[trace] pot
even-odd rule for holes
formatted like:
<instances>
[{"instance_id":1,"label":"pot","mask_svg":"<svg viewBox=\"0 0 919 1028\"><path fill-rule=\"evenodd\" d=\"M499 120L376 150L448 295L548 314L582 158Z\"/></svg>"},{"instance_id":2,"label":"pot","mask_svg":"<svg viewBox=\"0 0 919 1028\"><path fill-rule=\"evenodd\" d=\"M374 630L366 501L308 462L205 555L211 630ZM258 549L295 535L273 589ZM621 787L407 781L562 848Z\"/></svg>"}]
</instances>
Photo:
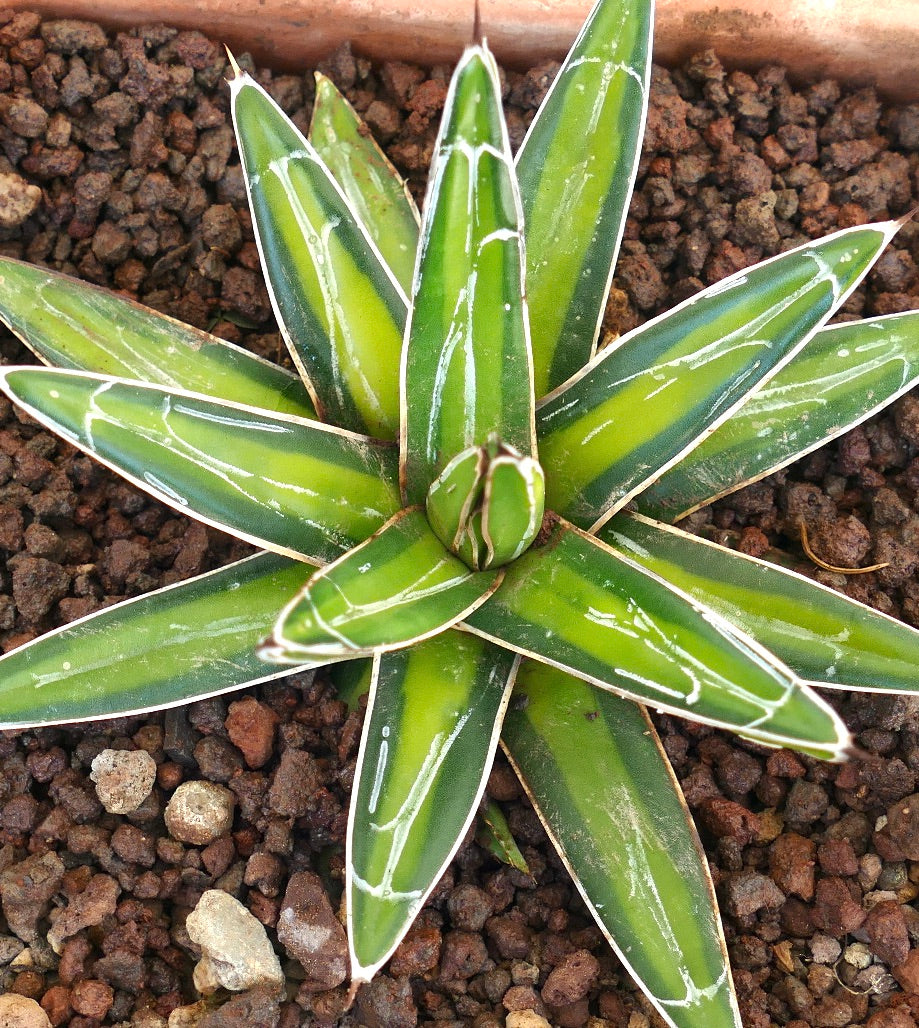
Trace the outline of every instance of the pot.
<instances>
[{"instance_id":1,"label":"pot","mask_svg":"<svg viewBox=\"0 0 919 1028\"><path fill-rule=\"evenodd\" d=\"M894 100L919 100L919 4L894 0L797 0L783 14L767 0L734 0L727 8L712 0L658 0L655 58L668 65L711 46L726 64L748 67L779 60L803 81L828 76L859 82L873 81ZM474 33L475 5L469 0L462 7L453 0L431 0L421 5L403 0L261 0L249 4L233 0L154 0L108 0L101 8L97 0L11 0L7 7L34 10L45 16L87 18L118 28L159 21L187 28L199 28L239 51L248 50L260 61L287 70L322 58L346 39L372 58L391 57L428 64L455 60ZM479 27L499 59L513 66L530 66L546 57L562 58L591 5L591 0L479 0Z\"/></svg>"}]
</instances>

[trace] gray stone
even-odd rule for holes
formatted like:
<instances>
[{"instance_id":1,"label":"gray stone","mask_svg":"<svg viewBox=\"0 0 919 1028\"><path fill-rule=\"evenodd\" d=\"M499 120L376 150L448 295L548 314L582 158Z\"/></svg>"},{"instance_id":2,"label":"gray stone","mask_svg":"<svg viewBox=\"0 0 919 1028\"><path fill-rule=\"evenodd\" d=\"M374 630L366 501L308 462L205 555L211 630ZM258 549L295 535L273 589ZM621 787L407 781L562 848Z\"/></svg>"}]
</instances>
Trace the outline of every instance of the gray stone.
<instances>
[{"instance_id":1,"label":"gray stone","mask_svg":"<svg viewBox=\"0 0 919 1028\"><path fill-rule=\"evenodd\" d=\"M186 918L186 929L191 940L201 947L203 956L195 968L193 978L195 986L201 994L211 994L221 987L233 991L243 991L260 985L273 986L280 990L284 988L285 979L279 960L269 941L264 927L238 900L219 890L208 890L202 896L195 908Z\"/></svg>"}]
</instances>

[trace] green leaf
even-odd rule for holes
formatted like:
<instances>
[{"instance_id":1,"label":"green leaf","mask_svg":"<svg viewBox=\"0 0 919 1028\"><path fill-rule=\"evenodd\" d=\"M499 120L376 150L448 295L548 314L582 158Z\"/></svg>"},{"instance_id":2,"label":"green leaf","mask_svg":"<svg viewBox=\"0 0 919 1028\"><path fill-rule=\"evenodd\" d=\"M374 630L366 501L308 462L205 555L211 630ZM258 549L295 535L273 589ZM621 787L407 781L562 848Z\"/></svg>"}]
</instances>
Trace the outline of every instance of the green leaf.
<instances>
[{"instance_id":1,"label":"green leaf","mask_svg":"<svg viewBox=\"0 0 919 1028\"><path fill-rule=\"evenodd\" d=\"M7 258L0 258L0 319L45 362L60 367L144 380L169 388L205 393L229 402L243 403L277 413L309 418L316 417L310 398L298 377L242 349L118 295L64 275Z\"/></svg>"},{"instance_id":2,"label":"green leaf","mask_svg":"<svg viewBox=\"0 0 919 1028\"><path fill-rule=\"evenodd\" d=\"M469 447L484 445L491 435L529 457L535 456L532 371L524 296L520 205L502 110L497 69L489 52L481 47L468 48L452 79L429 180L412 306L406 338L402 392L402 488L406 504L423 504L429 488L448 461Z\"/></svg>"},{"instance_id":3,"label":"green leaf","mask_svg":"<svg viewBox=\"0 0 919 1028\"><path fill-rule=\"evenodd\" d=\"M490 601L465 619L465 627L525 655L532 656L617 693L703 723L732 728L769 745L788 746L838 760L849 740L847 731L835 712L764 649L709 609L610 547L562 522L506 570L504 580Z\"/></svg>"},{"instance_id":4,"label":"green leaf","mask_svg":"<svg viewBox=\"0 0 919 1028\"><path fill-rule=\"evenodd\" d=\"M457 622L491 595L501 576L492 572L473 572L442 545L430 528L422 510L410 507L391 518L377 533L333 563L316 572L299 595L282 611L273 635L261 650L266 659L301 663L306 659L367 657L376 651L395 649L430 636Z\"/></svg>"},{"instance_id":5,"label":"green leaf","mask_svg":"<svg viewBox=\"0 0 919 1028\"><path fill-rule=\"evenodd\" d=\"M363 734L348 825L347 860L347 909L353 981L368 981L397 946L463 840L475 814L491 766L517 662L513 656L476 638L450 632L407 650L378 656Z\"/></svg>"},{"instance_id":6,"label":"green leaf","mask_svg":"<svg viewBox=\"0 0 919 1028\"><path fill-rule=\"evenodd\" d=\"M368 694L371 686L373 661L369 659L360 658L355 660L339 661L329 667L328 676L335 689L337 698L346 703L350 712L358 709L360 697Z\"/></svg>"},{"instance_id":7,"label":"green leaf","mask_svg":"<svg viewBox=\"0 0 919 1028\"><path fill-rule=\"evenodd\" d=\"M513 836L507 821L500 807L494 800L489 800L480 812L480 826L476 834L476 841L497 859L524 874L530 875L531 871Z\"/></svg>"},{"instance_id":8,"label":"green leaf","mask_svg":"<svg viewBox=\"0 0 919 1028\"><path fill-rule=\"evenodd\" d=\"M307 383L319 415L341 427L392 439L398 427L398 373L406 304L405 297L351 205L316 152L263 89L242 73L230 82L233 118L259 247L276 316L296 364Z\"/></svg>"},{"instance_id":9,"label":"green leaf","mask_svg":"<svg viewBox=\"0 0 919 1028\"><path fill-rule=\"evenodd\" d=\"M272 415L265 411L221 403L193 394L182 394L139 383L56 369L0 368L0 389L38 420L160 500L185 513L263 547L313 562L332 561L378 528L398 507L396 452L382 443L310 421Z\"/></svg>"},{"instance_id":10,"label":"green leaf","mask_svg":"<svg viewBox=\"0 0 919 1028\"><path fill-rule=\"evenodd\" d=\"M415 263L418 237L419 215L406 185L375 141L366 126L329 78L316 72L316 91L309 137L317 152L340 186L365 226L383 258L406 293L410 292Z\"/></svg>"},{"instance_id":11,"label":"green leaf","mask_svg":"<svg viewBox=\"0 0 919 1028\"><path fill-rule=\"evenodd\" d=\"M913 311L829 327L817 333L798 355L699 446L635 499L640 512L665 520L678 520L698 507L782 467L859 424L919 382L919 313Z\"/></svg>"},{"instance_id":12,"label":"green leaf","mask_svg":"<svg viewBox=\"0 0 919 1028\"><path fill-rule=\"evenodd\" d=\"M897 229L898 221L844 230L785 253L729 277L627 335L588 366L581 375L543 401L538 413L540 457L547 474L547 506L583 527L595 528L687 453L735 411L749 393L778 372L855 287Z\"/></svg>"},{"instance_id":13,"label":"green leaf","mask_svg":"<svg viewBox=\"0 0 919 1028\"><path fill-rule=\"evenodd\" d=\"M12 728L86 720L165 708L289 674L293 670L264 663L256 655L256 646L272 627L284 597L301 587L313 570L310 566L275 554L263 553L223 568L104 609L43 636L0 657L0 728Z\"/></svg>"},{"instance_id":14,"label":"green leaf","mask_svg":"<svg viewBox=\"0 0 919 1028\"><path fill-rule=\"evenodd\" d=\"M678 785L644 709L554 669L527 661L522 664L501 739L563 861L616 953L668 1024L683 1028L741 1028L740 1016L732 990L726 952L707 863Z\"/></svg>"},{"instance_id":15,"label":"green leaf","mask_svg":"<svg viewBox=\"0 0 919 1028\"><path fill-rule=\"evenodd\" d=\"M803 678L825 686L873 691L919 693L919 631L782 567L732 551L675 529L640 517L620 515L603 528L601 538L656 575L661 576L756 639Z\"/></svg>"},{"instance_id":16,"label":"green leaf","mask_svg":"<svg viewBox=\"0 0 919 1028\"><path fill-rule=\"evenodd\" d=\"M624 225L641 149L649 80L653 4L648 0L601 0L594 7L527 134L517 158L517 172L525 216L527 253L527 280L537 396L541 396L574 374L593 355Z\"/></svg>"}]
</instances>

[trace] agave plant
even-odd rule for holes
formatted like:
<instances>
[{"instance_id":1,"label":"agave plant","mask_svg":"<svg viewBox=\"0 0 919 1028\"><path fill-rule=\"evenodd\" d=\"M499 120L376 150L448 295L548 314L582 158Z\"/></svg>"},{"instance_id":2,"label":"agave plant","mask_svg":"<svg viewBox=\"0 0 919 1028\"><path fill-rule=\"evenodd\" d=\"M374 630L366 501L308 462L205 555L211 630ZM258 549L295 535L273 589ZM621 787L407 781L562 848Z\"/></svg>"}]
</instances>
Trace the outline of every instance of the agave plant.
<instances>
[{"instance_id":1,"label":"agave plant","mask_svg":"<svg viewBox=\"0 0 919 1028\"><path fill-rule=\"evenodd\" d=\"M0 263L0 313L50 368L4 368L2 389L30 415L166 503L261 547L244 561L99 612L11 652L0 663L0 718L6 728L157 709L328 663L344 696L370 689L347 833L346 909L354 982L368 981L396 948L471 825L499 739L574 881L617 954L671 1026L740 1025L706 860L644 705L828 759L843 759L850 741L843 723L812 686L916 692L919 633L787 570L706 543L669 524L702 504L788 463L876 411L917 381L919 315L908 314L824 328L899 227L894 221L841 231L732 276L596 352L599 327L637 167L649 79L651 1L598 0L515 158L510 153L496 65L484 44L469 48L451 79L421 222L401 181L331 83L319 78L310 140L303 138L262 88L234 66L231 103L258 243L277 319L299 376L105 291L11 260Z\"/></svg>"}]
</instances>

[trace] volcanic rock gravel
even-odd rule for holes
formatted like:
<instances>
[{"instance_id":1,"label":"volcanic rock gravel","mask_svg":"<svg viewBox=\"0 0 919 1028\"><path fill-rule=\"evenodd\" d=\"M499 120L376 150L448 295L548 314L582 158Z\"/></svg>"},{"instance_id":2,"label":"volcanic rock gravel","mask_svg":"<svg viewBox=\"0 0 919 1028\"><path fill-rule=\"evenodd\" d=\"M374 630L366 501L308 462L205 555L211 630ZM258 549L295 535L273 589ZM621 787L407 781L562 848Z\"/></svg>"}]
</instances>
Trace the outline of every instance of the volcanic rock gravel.
<instances>
[{"instance_id":1,"label":"volcanic rock gravel","mask_svg":"<svg viewBox=\"0 0 919 1028\"><path fill-rule=\"evenodd\" d=\"M299 676L161 714L0 735L0 988L25 1024L166 1026L311 1025L632 1028L659 1023L596 929L501 757L489 782L531 867L531 877L499 864L468 839L385 971L346 1008L345 942L333 915L340 899L346 814L362 714L348 711L319 674ZM227 112L226 59L214 41L159 25L111 36L94 24L0 10L0 252L82 276L281 361L286 360L264 287ZM761 748L665 716L657 721L710 857L746 1026L914 1028L919 1011L919 703L905 697L837 694L836 701L865 755L840 767ZM730 73L707 51L675 71L655 70L644 154L604 328L609 339L756 260L843 226L905 213L917 199L919 105L889 109L870 87L847 92L831 81L792 86L780 67ZM5 650L112 602L207 570L249 552L247 548L148 499L0 401L0 643ZM919 626L919 400L909 396L830 447L690 518L690 528L758 556L777 546L817 579ZM322 66L363 114L419 197L448 80L448 69L371 64L343 47ZM284 997L271 985L200 998L191 982L202 951L186 929L186 917L212 889L236 898L265 930L287 977ZM919 307L917 227L908 223L842 313L844 319ZM145 752L155 764L155 783L124 813L96 788L105 752ZM557 67L548 61L524 74L505 74L511 141L519 142ZM309 125L312 76L255 72L303 130ZM887 560L884 571L849 577L813 567L800 548L802 520L817 555L846 568ZM1 334L0 360L31 360L15 338Z\"/></svg>"}]
</instances>

